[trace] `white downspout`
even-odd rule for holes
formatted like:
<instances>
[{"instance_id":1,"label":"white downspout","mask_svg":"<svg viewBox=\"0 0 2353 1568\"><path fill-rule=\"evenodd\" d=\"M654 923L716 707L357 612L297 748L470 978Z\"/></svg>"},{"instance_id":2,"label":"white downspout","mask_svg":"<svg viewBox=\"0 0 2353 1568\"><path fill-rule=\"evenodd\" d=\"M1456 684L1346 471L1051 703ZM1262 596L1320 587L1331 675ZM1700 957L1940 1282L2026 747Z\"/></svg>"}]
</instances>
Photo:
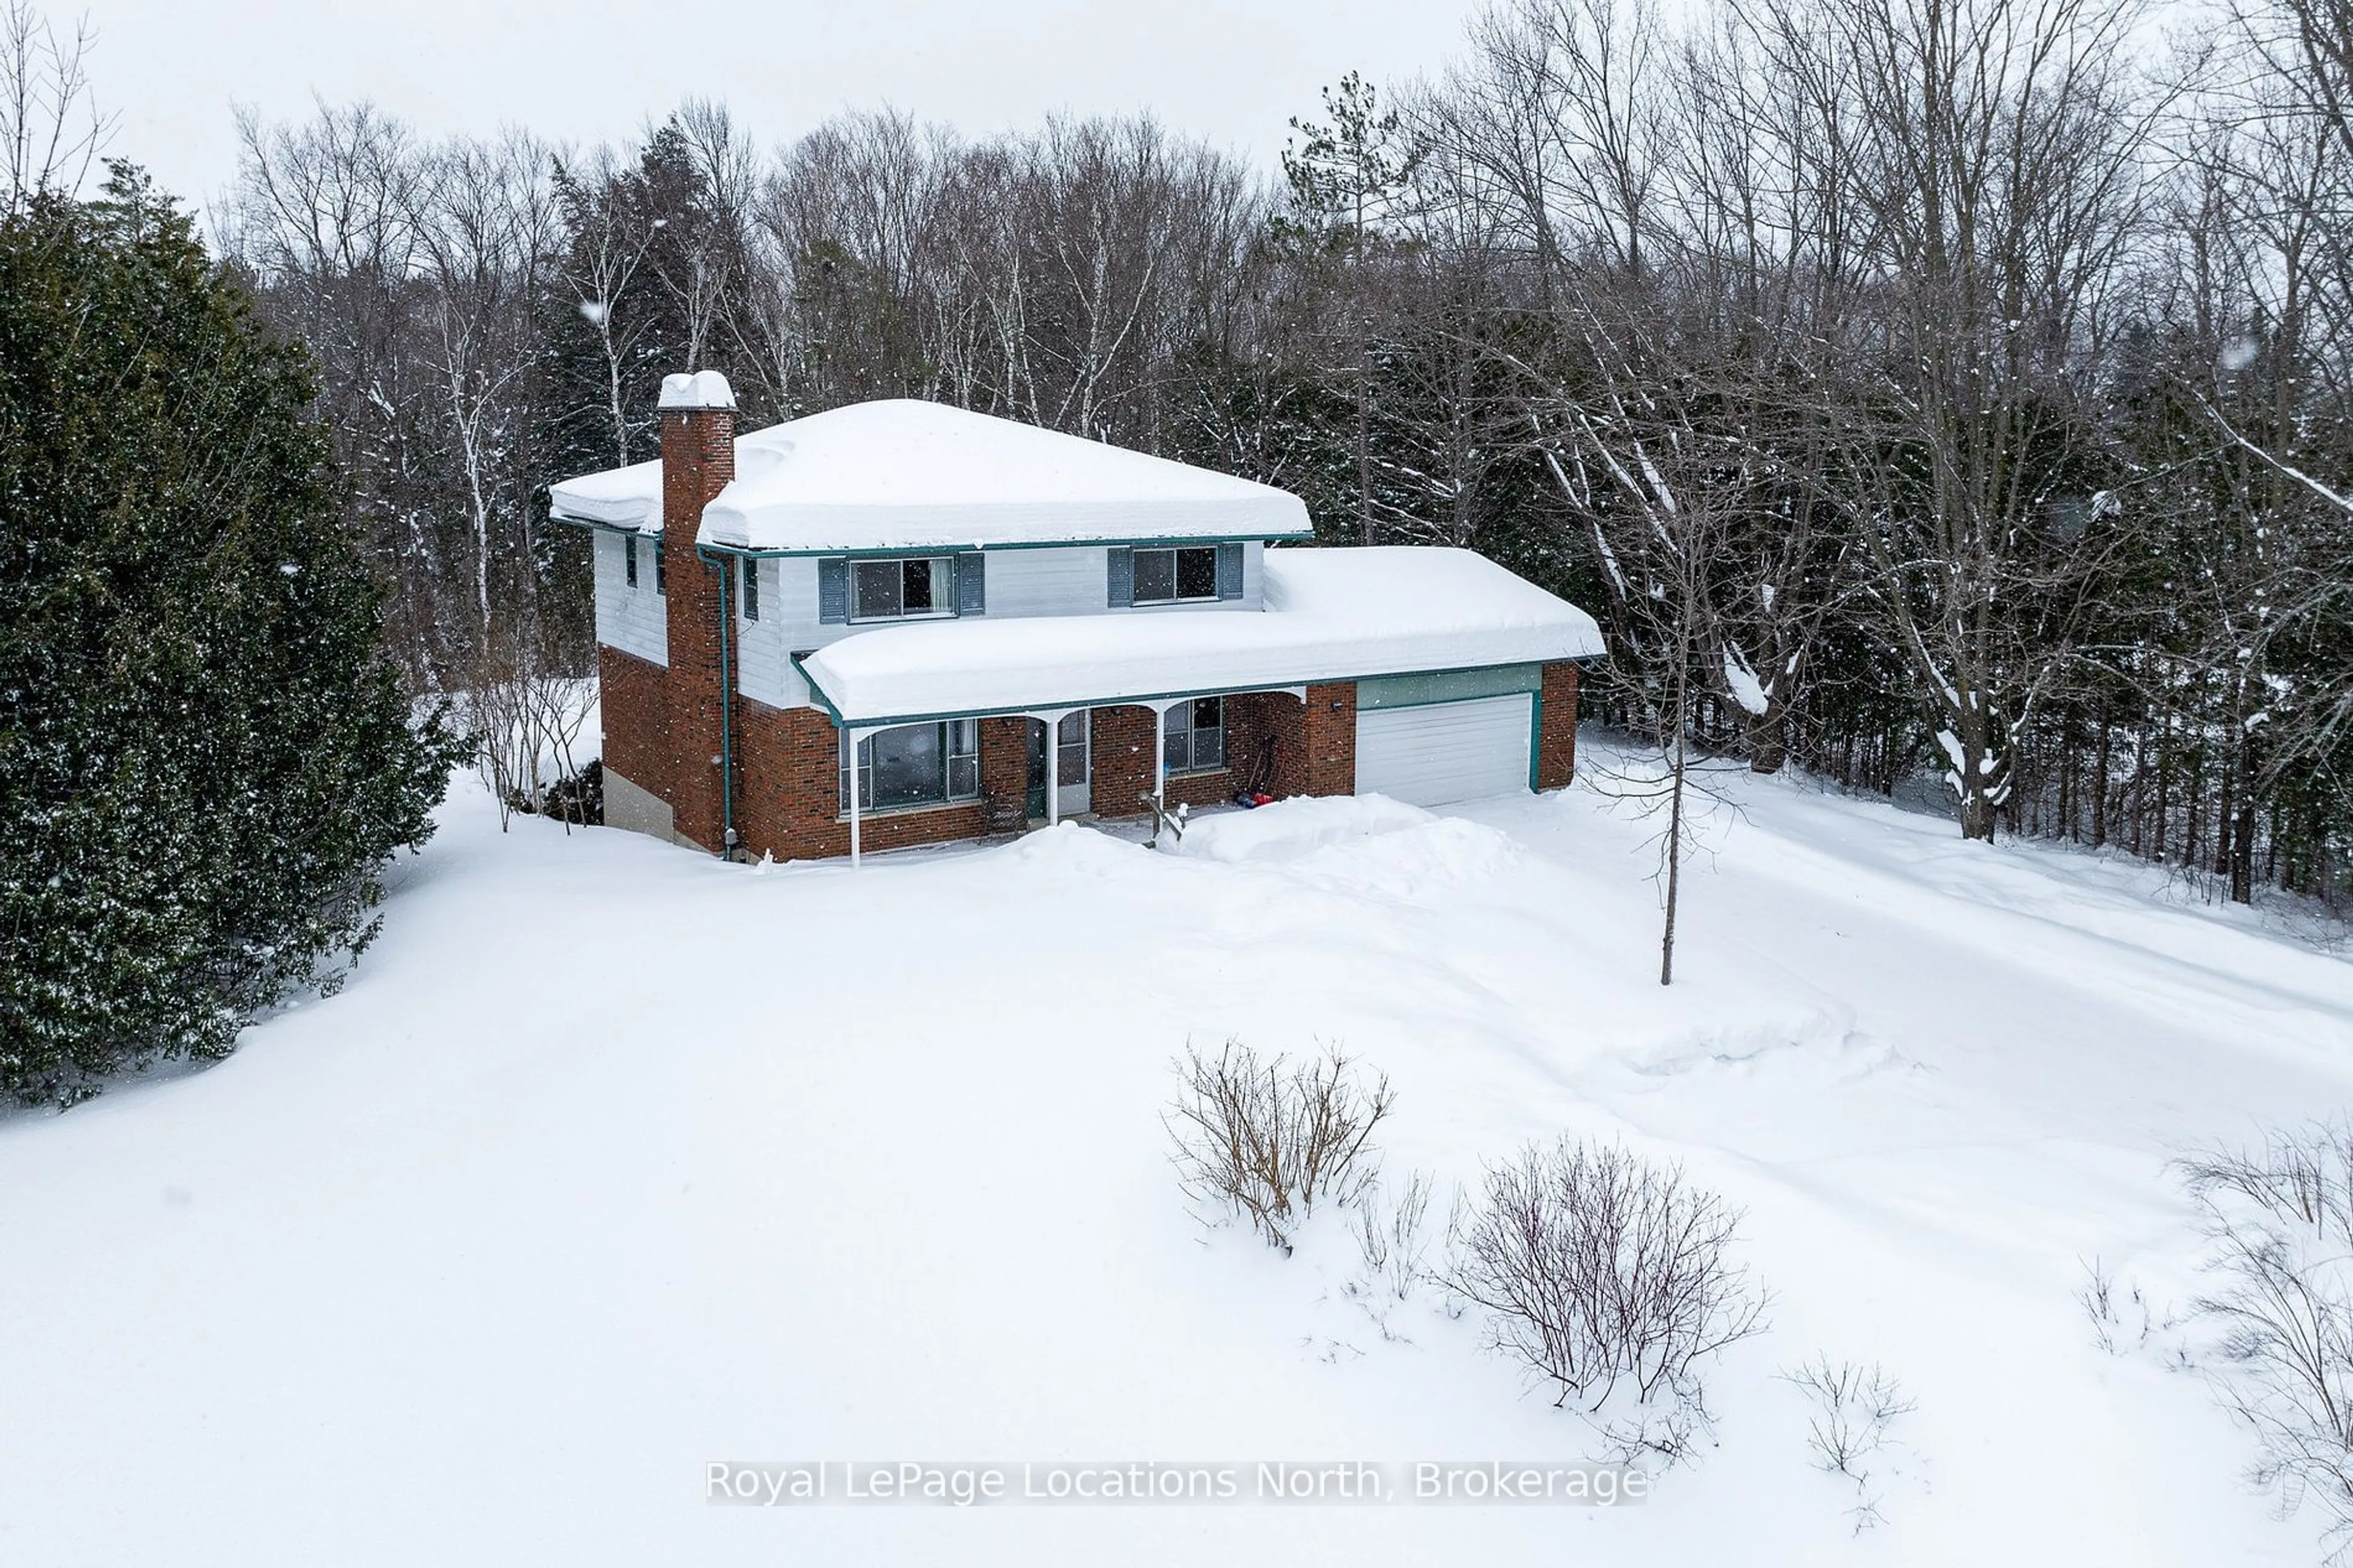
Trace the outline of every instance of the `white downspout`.
<instances>
[{"instance_id":1,"label":"white downspout","mask_svg":"<svg viewBox=\"0 0 2353 1568\"><path fill-rule=\"evenodd\" d=\"M1166 810L1165 792L1166 781L1166 714L1168 709L1164 705L1155 705L1154 779L1154 793L1155 817L1165 817Z\"/></svg>"}]
</instances>

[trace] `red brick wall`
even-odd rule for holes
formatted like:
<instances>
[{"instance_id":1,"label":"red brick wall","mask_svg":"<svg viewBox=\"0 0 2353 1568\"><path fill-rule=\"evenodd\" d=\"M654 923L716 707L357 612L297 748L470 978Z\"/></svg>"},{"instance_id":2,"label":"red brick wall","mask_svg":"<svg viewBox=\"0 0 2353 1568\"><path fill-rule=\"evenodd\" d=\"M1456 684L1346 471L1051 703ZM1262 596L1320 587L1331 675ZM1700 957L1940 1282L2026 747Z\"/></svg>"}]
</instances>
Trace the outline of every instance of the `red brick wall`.
<instances>
[{"instance_id":1,"label":"red brick wall","mask_svg":"<svg viewBox=\"0 0 2353 1568\"><path fill-rule=\"evenodd\" d=\"M777 859L846 857L850 848L849 824L839 812L839 731L826 714L816 709L778 710L738 695L736 701L737 828L744 848L753 859L768 853ZM985 808L977 802L861 816L860 847L874 850L977 837L987 830ZM1026 784L1027 752L1023 720L983 720L979 737L982 787L1019 792Z\"/></svg>"},{"instance_id":2,"label":"red brick wall","mask_svg":"<svg viewBox=\"0 0 2353 1568\"><path fill-rule=\"evenodd\" d=\"M1092 713L1092 780L1091 796L1095 814L1109 817L1129 817L1145 814L1142 797L1151 794L1154 773L1152 751L1156 726L1151 709L1134 706L1097 708Z\"/></svg>"},{"instance_id":3,"label":"red brick wall","mask_svg":"<svg viewBox=\"0 0 2353 1568\"><path fill-rule=\"evenodd\" d=\"M660 667L617 649L598 645L600 721L604 735L602 756L607 767L668 803L670 796L670 759L667 730L666 671Z\"/></svg>"},{"instance_id":4,"label":"red brick wall","mask_svg":"<svg viewBox=\"0 0 2353 1568\"><path fill-rule=\"evenodd\" d=\"M1308 705L1284 691L1236 694L1226 699L1227 767L1213 772L1174 776L1167 781L1166 799L1198 805L1230 800L1257 764L1267 738L1276 742L1276 764L1268 790L1279 797L1354 792L1355 689L1353 683L1311 688ZM1137 797L1151 791L1153 719L1149 709L1124 707L1095 710L1096 808L1103 816L1139 814Z\"/></svg>"},{"instance_id":5,"label":"red brick wall","mask_svg":"<svg viewBox=\"0 0 2353 1568\"><path fill-rule=\"evenodd\" d=\"M1570 662L1558 662L1544 667L1540 702L1537 771L1537 786L1546 790L1564 787L1573 780L1577 709L1578 666Z\"/></svg>"},{"instance_id":6,"label":"red brick wall","mask_svg":"<svg viewBox=\"0 0 2353 1568\"><path fill-rule=\"evenodd\" d=\"M722 705L724 700L720 656L722 564L700 559L695 546L703 508L733 477L734 415L731 409L664 410L659 417L664 531L664 568L668 626L668 710L669 794L678 834L717 852L723 846L722 769L712 761L723 754Z\"/></svg>"},{"instance_id":7,"label":"red brick wall","mask_svg":"<svg viewBox=\"0 0 2353 1568\"><path fill-rule=\"evenodd\" d=\"M989 718L980 721L980 783L985 795L997 795L1018 805L1026 801L1029 777L1028 745L1029 731L1037 727L1031 721L1020 717Z\"/></svg>"},{"instance_id":8,"label":"red brick wall","mask_svg":"<svg viewBox=\"0 0 2353 1568\"><path fill-rule=\"evenodd\" d=\"M1352 795L1356 785L1356 688L1351 683L1309 686L1302 721L1301 744L1295 749L1299 774L1296 786L1279 793L1324 796Z\"/></svg>"},{"instance_id":9,"label":"red brick wall","mask_svg":"<svg viewBox=\"0 0 2353 1568\"><path fill-rule=\"evenodd\" d=\"M1260 736L1273 736L1277 749L1275 771L1268 791L1279 797L1291 797L1306 792L1304 709L1301 700L1286 692L1265 692L1245 699L1254 710L1255 726ZM1244 765L1256 763L1254 752Z\"/></svg>"},{"instance_id":10,"label":"red brick wall","mask_svg":"<svg viewBox=\"0 0 2353 1568\"><path fill-rule=\"evenodd\" d=\"M839 805L839 730L818 709L776 710L738 694L733 707L737 831L748 858L824 858L849 854L849 829ZM1307 705L1284 692L1247 693L1226 699L1228 767L1168 779L1167 800L1200 807L1230 800L1271 734L1277 742L1277 763L1271 794L1349 794L1354 788L1355 687L1344 683L1311 688ZM669 770L677 765L661 737L663 671L617 650L602 647L608 762L617 772L664 797ZM1153 713L1147 707L1118 706L1092 710L1092 801L1098 816L1139 816L1152 783ZM861 846L875 850L977 837L987 830L985 805L974 803L864 816ZM1018 800L1027 794L1029 720L998 717L980 721L980 768L984 791ZM1565 706L1567 740L1573 745L1573 707ZM1545 732L1550 744L1556 712L1547 705Z\"/></svg>"}]
</instances>

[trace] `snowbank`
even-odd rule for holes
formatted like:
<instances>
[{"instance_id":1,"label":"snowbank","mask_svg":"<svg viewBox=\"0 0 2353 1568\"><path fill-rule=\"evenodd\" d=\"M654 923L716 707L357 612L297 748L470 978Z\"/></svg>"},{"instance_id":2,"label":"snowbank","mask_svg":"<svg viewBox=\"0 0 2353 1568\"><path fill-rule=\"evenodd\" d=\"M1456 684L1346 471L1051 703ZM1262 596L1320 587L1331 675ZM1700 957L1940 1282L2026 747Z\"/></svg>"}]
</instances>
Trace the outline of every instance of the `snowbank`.
<instances>
[{"instance_id":1,"label":"snowbank","mask_svg":"<svg viewBox=\"0 0 2353 1568\"><path fill-rule=\"evenodd\" d=\"M2316 1521L2279 1522L2239 1479L2251 1451L2199 1379L2098 1349L2075 1296L2091 1256L2173 1300L2198 1286L2188 1215L2161 1166L2178 1148L2353 1100L2353 968L2233 910L2170 905L2164 870L2030 847L1961 845L1948 822L1733 777L1743 811L1685 870L1676 985L1658 986L1654 823L1586 789L1437 816L1379 801L1301 802L1198 821L1173 856L1070 825L1005 847L744 870L632 836L522 819L504 837L482 793L464 786L422 858L397 865L383 935L343 993L258 1026L227 1063L54 1115L0 1118L0 1558L13 1563L1006 1564L1560 1563L1597 1567L2312 1563ZM1391 1171L1431 1173L1440 1227L1451 1189L1529 1140L1576 1131L1672 1160L1744 1210L1739 1253L1773 1291L1772 1329L1711 1373L1720 1440L1639 1508L720 1509L700 1500L707 1462L815 1458L1578 1459L1599 1442L1431 1298L1368 1304L1343 1215L1318 1220L1292 1259L1188 1215L1166 1154L1172 1058L1232 1035L1271 1053L1335 1042L1389 1077L1400 1098L1380 1137ZM1882 1364L1915 1403L1882 1471L1883 1525L1855 1537L1852 1489L1811 1465L1806 1400L1776 1373L1817 1355Z\"/></svg>"},{"instance_id":2,"label":"snowbank","mask_svg":"<svg viewBox=\"0 0 2353 1568\"><path fill-rule=\"evenodd\" d=\"M1198 816L1190 823L1171 851L1185 857L1224 862L1293 859L1326 845L1420 826L1440 819L1431 812L1377 795L1351 797L1303 797L1285 800L1255 810L1221 812Z\"/></svg>"}]
</instances>

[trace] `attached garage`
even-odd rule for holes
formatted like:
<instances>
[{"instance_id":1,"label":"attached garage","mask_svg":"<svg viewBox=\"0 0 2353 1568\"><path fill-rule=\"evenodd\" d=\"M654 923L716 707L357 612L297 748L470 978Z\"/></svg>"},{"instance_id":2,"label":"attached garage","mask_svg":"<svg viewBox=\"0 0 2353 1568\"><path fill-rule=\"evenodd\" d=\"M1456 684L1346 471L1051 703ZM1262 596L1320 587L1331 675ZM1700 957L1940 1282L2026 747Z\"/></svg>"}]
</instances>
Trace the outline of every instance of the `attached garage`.
<instances>
[{"instance_id":1,"label":"attached garage","mask_svg":"<svg viewBox=\"0 0 2353 1568\"><path fill-rule=\"evenodd\" d=\"M1534 787L1533 755L1540 667L1525 667L1370 679L1359 682L1356 789L1358 794L1379 794L1415 805L1435 805L1526 791Z\"/></svg>"}]
</instances>

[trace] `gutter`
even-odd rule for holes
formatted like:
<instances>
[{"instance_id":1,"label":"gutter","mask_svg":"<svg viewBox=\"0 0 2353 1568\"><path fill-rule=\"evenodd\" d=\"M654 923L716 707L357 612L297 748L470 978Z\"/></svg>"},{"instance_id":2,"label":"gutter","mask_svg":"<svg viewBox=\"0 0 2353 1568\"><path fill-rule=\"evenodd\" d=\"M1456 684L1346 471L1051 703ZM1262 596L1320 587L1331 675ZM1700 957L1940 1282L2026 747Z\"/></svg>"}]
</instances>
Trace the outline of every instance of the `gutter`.
<instances>
[{"instance_id":1,"label":"gutter","mask_svg":"<svg viewBox=\"0 0 2353 1568\"><path fill-rule=\"evenodd\" d=\"M1039 711L1124 706L1150 706L1192 697L1230 696L1273 690L1287 690L1316 685L1350 684L1403 675L1436 675L1462 674L1524 664L1571 663L1582 667L1605 660L1606 654L1599 653L1556 659L1512 660L1504 665L1480 665L1442 669L1386 670L1361 674L1318 676L1294 680L1184 689L1168 692L1132 694L1028 703L1016 708L944 711L860 719L853 723L857 729L872 730L955 720L1030 715ZM791 662L818 705L833 720L839 729L853 726L807 668L805 660L819 649L792 657Z\"/></svg>"},{"instance_id":2,"label":"gutter","mask_svg":"<svg viewBox=\"0 0 2353 1568\"><path fill-rule=\"evenodd\" d=\"M900 547L754 548L721 542L697 542L698 550L752 559L814 557L849 557L864 559L913 558L987 551L1112 547L1158 548L1256 542L1272 545L1313 542L1314 533L1278 533L1250 532L1156 538L1129 537L989 542L971 541ZM549 521L637 537L659 537L661 531L565 514L550 510Z\"/></svg>"}]
</instances>

